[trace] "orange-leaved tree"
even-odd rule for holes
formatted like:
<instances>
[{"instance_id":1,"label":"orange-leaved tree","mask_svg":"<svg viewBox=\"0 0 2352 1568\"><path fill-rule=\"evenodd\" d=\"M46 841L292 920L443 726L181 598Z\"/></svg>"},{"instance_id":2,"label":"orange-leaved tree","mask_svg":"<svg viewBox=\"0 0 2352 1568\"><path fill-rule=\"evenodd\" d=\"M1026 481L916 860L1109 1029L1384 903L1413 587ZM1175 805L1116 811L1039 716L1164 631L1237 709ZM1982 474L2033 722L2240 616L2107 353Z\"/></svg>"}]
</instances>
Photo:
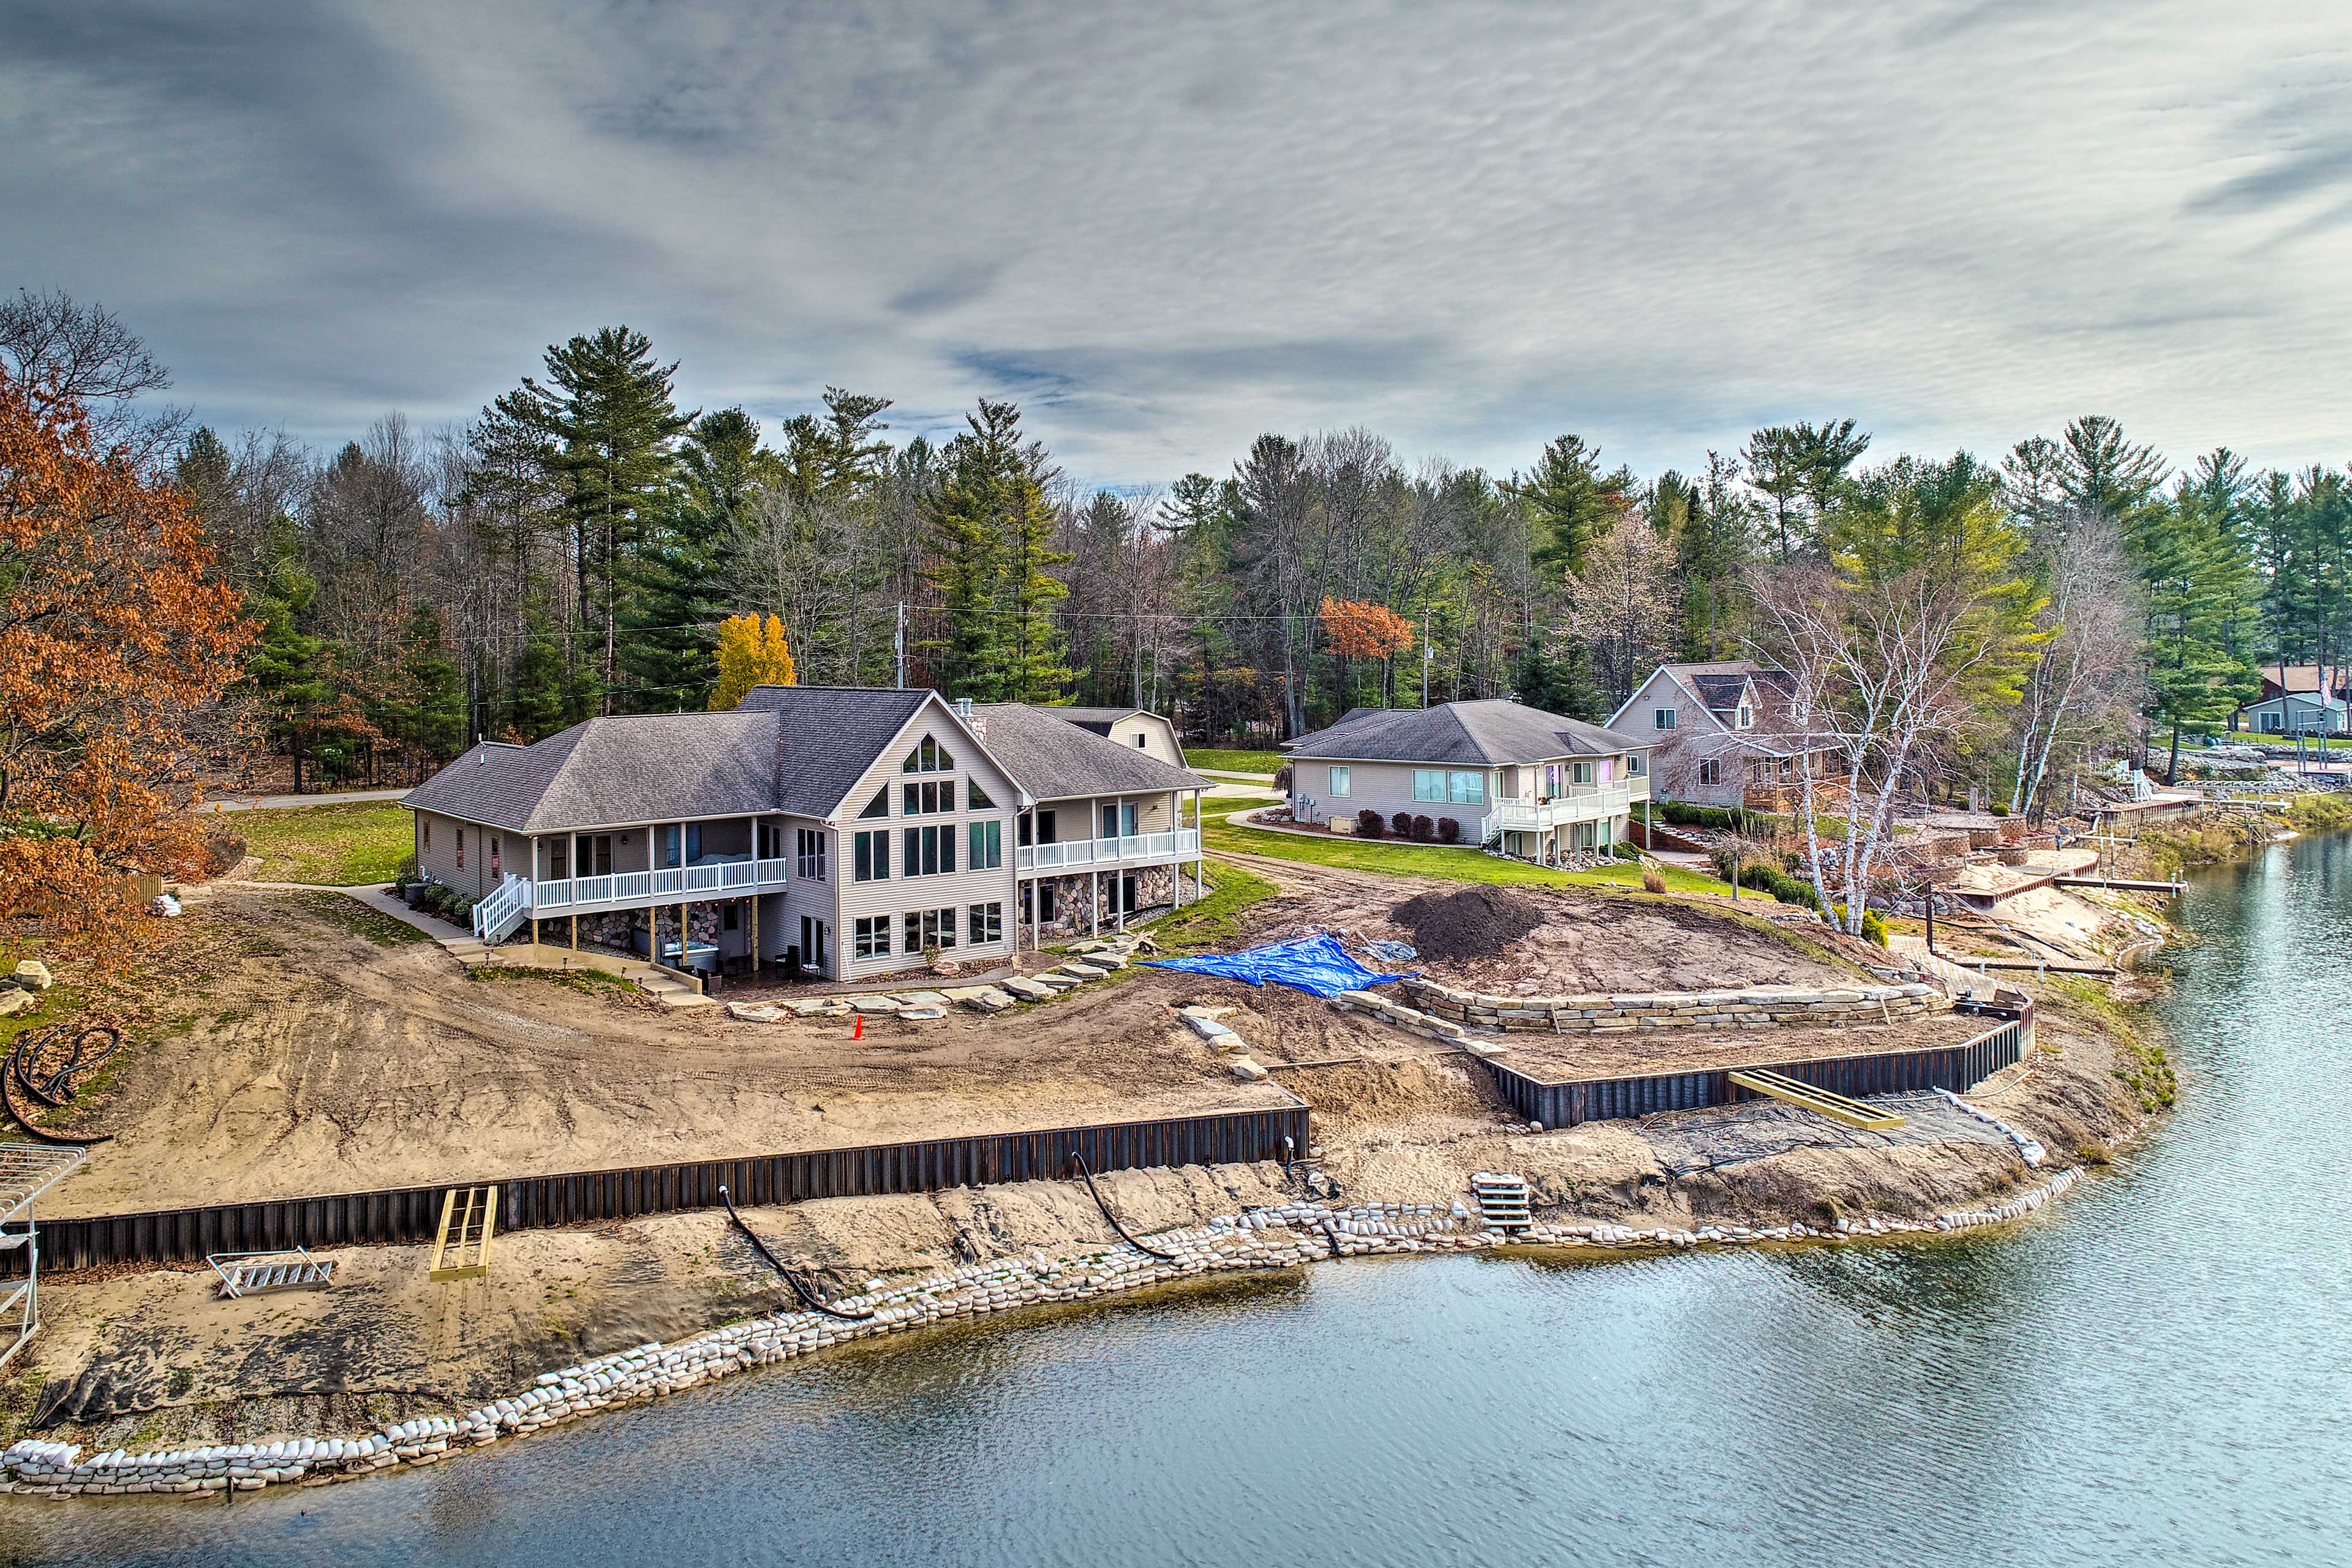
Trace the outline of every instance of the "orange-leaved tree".
<instances>
[{"instance_id":1,"label":"orange-leaved tree","mask_svg":"<svg viewBox=\"0 0 2352 1568\"><path fill-rule=\"evenodd\" d=\"M1383 660L1413 647L1416 625L1378 604L1326 597L1322 600L1318 613L1328 647L1343 661L1343 688L1347 683L1344 666L1358 660Z\"/></svg>"},{"instance_id":2,"label":"orange-leaved tree","mask_svg":"<svg viewBox=\"0 0 2352 1568\"><path fill-rule=\"evenodd\" d=\"M749 614L727 618L720 623L716 650L718 679L708 705L711 711L732 710L756 684L796 685L796 669L780 618Z\"/></svg>"},{"instance_id":3,"label":"orange-leaved tree","mask_svg":"<svg viewBox=\"0 0 2352 1568\"><path fill-rule=\"evenodd\" d=\"M0 368L0 918L39 917L58 931L102 940L125 933L137 907L130 873L194 874L203 864L203 833L185 809L196 797L195 734L237 672L250 631L235 590L208 577L212 558L184 491L100 448L82 410L69 399L40 399Z\"/></svg>"}]
</instances>

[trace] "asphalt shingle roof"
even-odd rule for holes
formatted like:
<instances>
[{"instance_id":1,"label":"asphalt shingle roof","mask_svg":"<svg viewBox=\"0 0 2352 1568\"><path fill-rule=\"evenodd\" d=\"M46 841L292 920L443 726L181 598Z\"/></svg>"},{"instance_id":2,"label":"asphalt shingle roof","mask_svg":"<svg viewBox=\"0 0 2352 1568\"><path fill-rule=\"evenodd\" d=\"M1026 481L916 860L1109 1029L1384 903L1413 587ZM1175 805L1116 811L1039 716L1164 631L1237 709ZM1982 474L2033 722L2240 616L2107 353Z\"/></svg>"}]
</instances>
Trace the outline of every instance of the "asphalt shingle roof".
<instances>
[{"instance_id":1,"label":"asphalt shingle roof","mask_svg":"<svg viewBox=\"0 0 2352 1568\"><path fill-rule=\"evenodd\" d=\"M752 689L733 710L772 713L778 725L776 763L782 795L765 808L816 817L829 816L887 744L934 694L928 689L901 689L762 685Z\"/></svg>"},{"instance_id":2,"label":"asphalt shingle roof","mask_svg":"<svg viewBox=\"0 0 2352 1568\"><path fill-rule=\"evenodd\" d=\"M1649 748L1651 742L1576 720L1500 699L1461 701L1410 710L1356 709L1329 727L1285 744L1291 756L1340 760L1497 764L1528 763L1564 756L1603 755Z\"/></svg>"},{"instance_id":3,"label":"asphalt shingle roof","mask_svg":"<svg viewBox=\"0 0 2352 1568\"><path fill-rule=\"evenodd\" d=\"M778 721L772 714L735 712L637 715L591 719L531 747L479 745L407 795L402 804L525 834L775 810Z\"/></svg>"},{"instance_id":4,"label":"asphalt shingle roof","mask_svg":"<svg viewBox=\"0 0 2352 1568\"><path fill-rule=\"evenodd\" d=\"M1210 788L1211 782L1198 775L1151 758L1137 748L1119 746L1066 717L1074 710L1018 704L992 704L974 707L973 721L984 744L1034 798L1045 801L1097 795ZM1136 710L1108 710L1123 716Z\"/></svg>"}]
</instances>

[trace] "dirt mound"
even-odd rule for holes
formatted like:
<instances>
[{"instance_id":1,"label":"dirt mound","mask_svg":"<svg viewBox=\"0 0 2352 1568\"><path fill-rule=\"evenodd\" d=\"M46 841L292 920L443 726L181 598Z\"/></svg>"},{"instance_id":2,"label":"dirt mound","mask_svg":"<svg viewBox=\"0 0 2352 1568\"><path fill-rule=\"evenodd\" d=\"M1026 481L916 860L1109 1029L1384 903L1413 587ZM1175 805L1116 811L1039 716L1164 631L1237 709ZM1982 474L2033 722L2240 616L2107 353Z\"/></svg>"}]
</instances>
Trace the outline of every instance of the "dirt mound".
<instances>
[{"instance_id":1,"label":"dirt mound","mask_svg":"<svg viewBox=\"0 0 2352 1568\"><path fill-rule=\"evenodd\" d=\"M1398 906L1392 919L1413 932L1413 944L1423 958L1445 963L1493 957L1547 921L1551 912L1539 901L1498 887L1474 886L1454 893L1423 893Z\"/></svg>"}]
</instances>

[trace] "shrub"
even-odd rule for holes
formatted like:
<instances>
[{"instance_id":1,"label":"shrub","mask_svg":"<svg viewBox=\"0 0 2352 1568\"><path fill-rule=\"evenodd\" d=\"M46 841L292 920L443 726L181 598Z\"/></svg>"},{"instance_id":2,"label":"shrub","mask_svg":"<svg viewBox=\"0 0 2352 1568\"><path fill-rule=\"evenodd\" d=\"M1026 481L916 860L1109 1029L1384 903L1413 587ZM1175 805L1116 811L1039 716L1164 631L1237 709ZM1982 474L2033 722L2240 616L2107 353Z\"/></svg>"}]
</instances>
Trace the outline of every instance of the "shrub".
<instances>
[{"instance_id":1,"label":"shrub","mask_svg":"<svg viewBox=\"0 0 2352 1568\"><path fill-rule=\"evenodd\" d=\"M1644 867L1642 873L1642 884L1645 891L1654 894L1664 894L1666 890L1666 884L1661 870L1655 867Z\"/></svg>"},{"instance_id":2,"label":"shrub","mask_svg":"<svg viewBox=\"0 0 2352 1568\"><path fill-rule=\"evenodd\" d=\"M1629 841L1621 841L1612 846L1612 853L1616 859L1631 861L1639 860L1642 857L1642 851Z\"/></svg>"},{"instance_id":3,"label":"shrub","mask_svg":"<svg viewBox=\"0 0 2352 1568\"><path fill-rule=\"evenodd\" d=\"M1461 826L1457 819L1444 817L1437 820L1436 832L1438 840L1444 844L1452 845L1458 843L1461 837Z\"/></svg>"},{"instance_id":4,"label":"shrub","mask_svg":"<svg viewBox=\"0 0 2352 1568\"><path fill-rule=\"evenodd\" d=\"M1399 838L1410 838L1412 835L1413 819L1412 814L1401 811L1394 814L1390 820L1390 829Z\"/></svg>"},{"instance_id":5,"label":"shrub","mask_svg":"<svg viewBox=\"0 0 2352 1568\"><path fill-rule=\"evenodd\" d=\"M1357 837L1374 839L1381 838L1386 831L1386 825L1379 811L1368 808L1360 811L1357 815Z\"/></svg>"},{"instance_id":6,"label":"shrub","mask_svg":"<svg viewBox=\"0 0 2352 1568\"><path fill-rule=\"evenodd\" d=\"M1276 770L1274 777L1274 788L1279 793L1289 794L1294 781L1294 771L1293 764L1285 763Z\"/></svg>"},{"instance_id":7,"label":"shrub","mask_svg":"<svg viewBox=\"0 0 2352 1568\"><path fill-rule=\"evenodd\" d=\"M1416 815L1411 818L1412 836L1417 842L1431 842L1434 836L1434 825L1431 817L1425 815Z\"/></svg>"}]
</instances>

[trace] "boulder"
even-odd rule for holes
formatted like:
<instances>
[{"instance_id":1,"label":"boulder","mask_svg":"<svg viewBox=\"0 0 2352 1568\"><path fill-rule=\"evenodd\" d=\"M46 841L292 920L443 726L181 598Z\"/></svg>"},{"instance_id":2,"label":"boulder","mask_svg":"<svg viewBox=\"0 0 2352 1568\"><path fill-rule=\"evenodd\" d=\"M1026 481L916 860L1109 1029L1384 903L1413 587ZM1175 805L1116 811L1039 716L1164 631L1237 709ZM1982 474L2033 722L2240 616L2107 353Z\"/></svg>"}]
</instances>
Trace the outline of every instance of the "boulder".
<instances>
[{"instance_id":1,"label":"boulder","mask_svg":"<svg viewBox=\"0 0 2352 1568\"><path fill-rule=\"evenodd\" d=\"M1267 1069L1247 1056L1234 1058L1228 1065L1233 1075L1237 1079L1246 1081L1263 1080L1268 1077Z\"/></svg>"},{"instance_id":2,"label":"boulder","mask_svg":"<svg viewBox=\"0 0 2352 1568\"><path fill-rule=\"evenodd\" d=\"M5 1017L36 1006L36 1000L31 993L12 986L0 990L0 1017Z\"/></svg>"},{"instance_id":3,"label":"boulder","mask_svg":"<svg viewBox=\"0 0 2352 1568\"><path fill-rule=\"evenodd\" d=\"M26 959L16 964L10 977L23 989L30 991L47 990L53 983L51 973L37 960Z\"/></svg>"},{"instance_id":4,"label":"boulder","mask_svg":"<svg viewBox=\"0 0 2352 1568\"><path fill-rule=\"evenodd\" d=\"M1018 997L1034 1002L1045 1000L1057 994L1053 986L1024 976L1012 976L999 983L1003 989Z\"/></svg>"},{"instance_id":5,"label":"boulder","mask_svg":"<svg viewBox=\"0 0 2352 1568\"><path fill-rule=\"evenodd\" d=\"M858 1013L871 1016L877 1015L895 1014L900 1010L902 1004L898 998L887 995L875 994L851 997L847 1001L850 1007Z\"/></svg>"},{"instance_id":6,"label":"boulder","mask_svg":"<svg viewBox=\"0 0 2352 1568\"><path fill-rule=\"evenodd\" d=\"M894 998L901 1010L911 1008L944 1008L950 998L940 991L915 991L897 994Z\"/></svg>"},{"instance_id":7,"label":"boulder","mask_svg":"<svg viewBox=\"0 0 2352 1568\"><path fill-rule=\"evenodd\" d=\"M1187 1013L1182 1015L1184 1021L1200 1038L1214 1043L1235 1038L1235 1032L1213 1019Z\"/></svg>"},{"instance_id":8,"label":"boulder","mask_svg":"<svg viewBox=\"0 0 2352 1568\"><path fill-rule=\"evenodd\" d=\"M937 1021L947 1017L947 1008L943 1005L903 1007L896 1016L902 1020L920 1022Z\"/></svg>"},{"instance_id":9,"label":"boulder","mask_svg":"<svg viewBox=\"0 0 2352 1568\"><path fill-rule=\"evenodd\" d=\"M730 1016L741 1021L760 1023L775 1023L783 1016L778 1007L732 1001L726 1005Z\"/></svg>"}]
</instances>

